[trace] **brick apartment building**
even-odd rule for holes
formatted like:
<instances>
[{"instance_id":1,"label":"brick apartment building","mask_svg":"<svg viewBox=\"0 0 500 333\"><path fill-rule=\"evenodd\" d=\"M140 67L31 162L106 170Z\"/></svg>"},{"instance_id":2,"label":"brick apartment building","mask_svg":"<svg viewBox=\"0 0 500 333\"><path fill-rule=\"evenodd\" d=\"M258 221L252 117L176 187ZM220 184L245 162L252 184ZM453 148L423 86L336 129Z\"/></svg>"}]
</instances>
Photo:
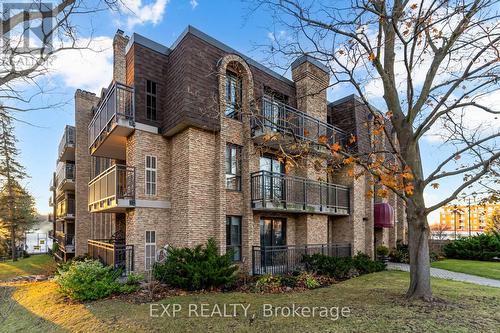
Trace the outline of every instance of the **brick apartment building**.
<instances>
[{"instance_id":1,"label":"brick apartment building","mask_svg":"<svg viewBox=\"0 0 500 333\"><path fill-rule=\"evenodd\" d=\"M326 88L330 79L325 65L307 57L298 58L292 65L292 80L287 79L193 27L188 27L170 48L137 34L127 37L119 30L114 38L113 80L100 96L78 89L75 94L75 127L66 127L65 136L71 128L76 134L72 147L63 136L58 164L73 165L76 169L73 186L56 195L56 202L74 199L74 218L55 221L60 241L67 242L70 234L74 233L74 255L87 253L108 263L142 272L150 268L159 249L165 246L194 246L214 237L223 252L230 248L234 250L234 259L251 272L258 274L272 266L279 270L292 267L298 253L320 252L332 255L349 255L361 251L373 256L376 245L394 246L397 240L406 240L406 221L403 203L393 194L387 199L369 198L365 195L373 186L367 177L351 178L344 169L330 174L317 164L317 155L326 153L314 144L307 158L301 158L299 167L286 169L283 156L276 148L294 146L280 145L279 140L317 142L319 136L326 135L331 141L342 142L350 133L359 138L354 149L371 150L370 116L365 106L353 95L331 103L326 100ZM268 140L269 134L279 134L279 139ZM60 180L57 176L55 188L59 189Z\"/></svg>"},{"instance_id":2,"label":"brick apartment building","mask_svg":"<svg viewBox=\"0 0 500 333\"><path fill-rule=\"evenodd\" d=\"M494 214L498 214L500 211L500 204L489 204L481 205L474 204L470 205L451 205L443 206L440 210L440 217L439 224L443 225L442 229L448 233L453 234L456 232L461 235L467 235L471 233L483 233L487 226L487 222L491 220Z\"/></svg>"}]
</instances>

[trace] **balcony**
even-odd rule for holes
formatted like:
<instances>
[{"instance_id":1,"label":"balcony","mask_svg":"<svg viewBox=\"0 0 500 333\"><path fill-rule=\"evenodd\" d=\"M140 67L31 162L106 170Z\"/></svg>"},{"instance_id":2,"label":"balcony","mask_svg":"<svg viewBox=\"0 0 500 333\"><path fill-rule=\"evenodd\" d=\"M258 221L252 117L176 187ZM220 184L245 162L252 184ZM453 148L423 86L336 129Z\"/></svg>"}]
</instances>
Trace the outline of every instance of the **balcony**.
<instances>
[{"instance_id":1,"label":"balcony","mask_svg":"<svg viewBox=\"0 0 500 333\"><path fill-rule=\"evenodd\" d=\"M124 212L128 209L135 207L135 168L123 165L113 165L95 178L89 183L89 212Z\"/></svg>"},{"instance_id":2,"label":"balcony","mask_svg":"<svg viewBox=\"0 0 500 333\"><path fill-rule=\"evenodd\" d=\"M326 151L326 149L317 143L323 139L330 145L336 142L340 143L345 141L346 133L342 130L283 103L275 100L269 97L264 96L261 101L261 108L256 115L252 115L251 122L252 136L257 144L264 144L270 146L275 146L291 144L297 141L307 141L313 143L317 150L322 150ZM269 136L274 136L270 140Z\"/></svg>"},{"instance_id":3,"label":"balcony","mask_svg":"<svg viewBox=\"0 0 500 333\"><path fill-rule=\"evenodd\" d=\"M125 240L107 239L102 240L94 239L88 239L88 253L91 258L99 260L105 265L111 266L116 269L120 269L124 275L127 275L134 270L134 249L133 245L126 245Z\"/></svg>"},{"instance_id":4,"label":"balcony","mask_svg":"<svg viewBox=\"0 0 500 333\"><path fill-rule=\"evenodd\" d=\"M314 181L305 178L289 176L279 173L274 173L266 171L260 171L251 174L251 194L252 206L254 210L267 211L282 211L304 213L313 213L333 215L349 215L350 211L349 206L350 191L348 187L325 182Z\"/></svg>"},{"instance_id":5,"label":"balcony","mask_svg":"<svg viewBox=\"0 0 500 333\"><path fill-rule=\"evenodd\" d=\"M88 128L89 150L91 155L123 160L126 160L126 139L129 134L133 132L135 125L134 92L134 88L118 83L113 83L108 89L98 106L93 118L90 123Z\"/></svg>"},{"instance_id":6,"label":"balcony","mask_svg":"<svg viewBox=\"0 0 500 333\"><path fill-rule=\"evenodd\" d=\"M74 219L75 217L75 201L74 197L72 197L66 196L65 198L57 203L56 212L56 218L59 220L70 219Z\"/></svg>"},{"instance_id":7,"label":"balcony","mask_svg":"<svg viewBox=\"0 0 500 333\"><path fill-rule=\"evenodd\" d=\"M58 164L56 176L57 189L59 193L66 191L73 190L75 189L75 163L59 162Z\"/></svg>"},{"instance_id":8,"label":"balcony","mask_svg":"<svg viewBox=\"0 0 500 333\"><path fill-rule=\"evenodd\" d=\"M60 231L56 231L56 238L57 242L59 245L59 249L66 253L74 253L75 251L75 242L74 235L72 234L64 234L66 233Z\"/></svg>"},{"instance_id":9,"label":"balcony","mask_svg":"<svg viewBox=\"0 0 500 333\"><path fill-rule=\"evenodd\" d=\"M303 259L304 255L311 255L317 253L332 257L347 257L351 256L351 244L307 244L305 245L263 246L252 246L252 271L253 275L259 275L268 273L273 274L282 274L306 269Z\"/></svg>"},{"instance_id":10,"label":"balcony","mask_svg":"<svg viewBox=\"0 0 500 333\"><path fill-rule=\"evenodd\" d=\"M74 161L75 157L75 127L73 126L66 125L64 133L59 145L58 153L58 157L59 161Z\"/></svg>"}]
</instances>

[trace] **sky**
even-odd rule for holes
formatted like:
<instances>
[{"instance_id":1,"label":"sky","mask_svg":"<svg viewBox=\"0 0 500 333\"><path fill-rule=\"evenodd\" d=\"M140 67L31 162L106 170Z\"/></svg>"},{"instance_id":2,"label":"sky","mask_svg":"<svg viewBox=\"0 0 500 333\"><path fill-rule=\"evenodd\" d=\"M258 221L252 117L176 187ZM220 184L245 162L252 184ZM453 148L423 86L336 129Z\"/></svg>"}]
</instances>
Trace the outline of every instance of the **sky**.
<instances>
[{"instance_id":1,"label":"sky","mask_svg":"<svg viewBox=\"0 0 500 333\"><path fill-rule=\"evenodd\" d=\"M74 124L74 110L73 97L75 90L79 88L97 93L110 83L112 74L112 58L111 41L117 29L121 29L128 35L136 32L169 47L188 25L192 25L213 37L258 61L265 59L263 51L257 45L270 44L273 28L271 19L266 13L250 11L248 3L228 0L124 0L130 10L123 10L121 14L109 12L105 12L75 19L76 23L84 27L82 36L85 41L92 34L92 50L78 51L69 51L59 54L50 65L52 70L39 84L44 87L45 93L31 102L34 108L57 104L57 107L30 111L17 115L16 132L19 141L20 159L31 176L27 181L27 186L36 199L37 210L44 214L51 211L48 202L50 196L49 187L52 172L55 171L58 145L66 124ZM430 139L423 142L421 149L424 160L424 171L430 169L443 154L450 153L449 149ZM459 184L461 180L457 179L440 184L440 188L427 191L425 197L427 204L435 203L445 196L451 188ZM344 97L352 92L347 89L328 90L328 99L332 101ZM31 87L24 87L27 94L35 90ZM430 220L435 220L437 216L437 211L430 216ZM290 73L279 72L290 78Z\"/></svg>"}]
</instances>

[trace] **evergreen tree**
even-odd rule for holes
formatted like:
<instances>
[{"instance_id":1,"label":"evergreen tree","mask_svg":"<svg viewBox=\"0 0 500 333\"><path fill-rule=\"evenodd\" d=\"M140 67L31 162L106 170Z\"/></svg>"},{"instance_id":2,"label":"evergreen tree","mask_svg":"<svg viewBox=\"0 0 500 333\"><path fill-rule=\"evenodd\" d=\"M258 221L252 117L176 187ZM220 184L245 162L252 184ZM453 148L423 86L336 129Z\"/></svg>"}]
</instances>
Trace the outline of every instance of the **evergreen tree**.
<instances>
[{"instance_id":1,"label":"evergreen tree","mask_svg":"<svg viewBox=\"0 0 500 333\"><path fill-rule=\"evenodd\" d=\"M22 221L18 220L21 211L25 210L26 205L17 206L21 202L27 198L23 194L26 193L19 184L27 175L23 166L17 160L19 153L16 146L17 142L15 136L11 118L7 113L4 108L0 106L0 176L3 182L3 187L0 211L2 212L2 217L3 222L10 226L12 259L15 261L17 260L16 241L16 228Z\"/></svg>"}]
</instances>

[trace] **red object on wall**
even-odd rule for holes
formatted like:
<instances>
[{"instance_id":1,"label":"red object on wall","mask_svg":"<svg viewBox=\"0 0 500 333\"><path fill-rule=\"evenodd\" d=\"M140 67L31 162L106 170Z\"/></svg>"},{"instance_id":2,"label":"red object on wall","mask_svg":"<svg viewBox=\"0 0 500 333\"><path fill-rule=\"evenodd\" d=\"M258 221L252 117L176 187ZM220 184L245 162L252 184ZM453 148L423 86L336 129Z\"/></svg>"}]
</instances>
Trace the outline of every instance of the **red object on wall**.
<instances>
[{"instance_id":1,"label":"red object on wall","mask_svg":"<svg viewBox=\"0 0 500 333\"><path fill-rule=\"evenodd\" d=\"M390 204L386 203L376 203L374 206L374 226L376 227L387 228L392 228L394 225L394 210L392 206Z\"/></svg>"}]
</instances>

